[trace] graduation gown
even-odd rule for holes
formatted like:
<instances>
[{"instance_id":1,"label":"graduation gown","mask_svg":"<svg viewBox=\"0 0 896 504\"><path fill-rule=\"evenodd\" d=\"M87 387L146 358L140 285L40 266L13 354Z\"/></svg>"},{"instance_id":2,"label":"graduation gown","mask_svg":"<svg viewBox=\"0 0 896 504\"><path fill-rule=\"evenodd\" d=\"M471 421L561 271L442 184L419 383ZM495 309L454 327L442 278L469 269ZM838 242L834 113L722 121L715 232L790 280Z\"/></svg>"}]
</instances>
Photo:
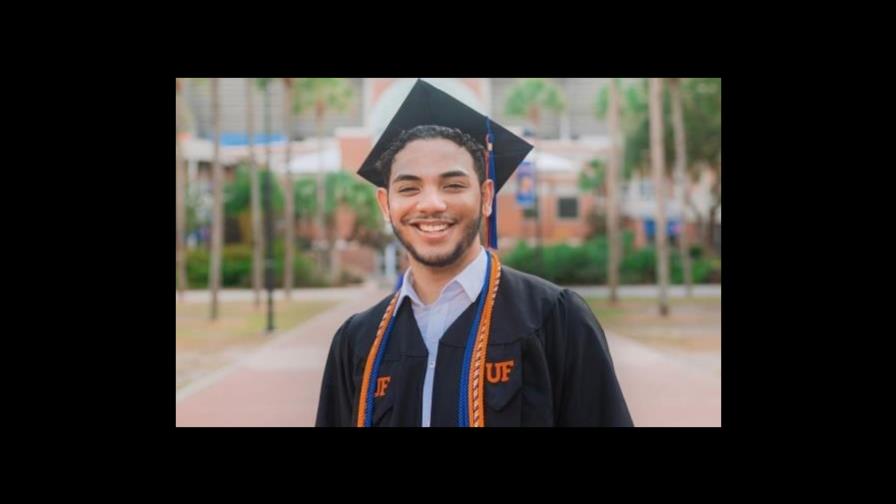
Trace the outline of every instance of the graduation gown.
<instances>
[{"instance_id":1,"label":"graduation gown","mask_svg":"<svg viewBox=\"0 0 896 504\"><path fill-rule=\"evenodd\" d=\"M486 426L632 426L632 421L617 379L603 330L586 302L576 293L506 266L501 266L501 278L496 296L486 357L486 380L484 385ZM381 362L372 422L373 426L420 426L424 378L428 354L413 313L411 301L406 297L398 308L392 332ZM344 322L333 338L323 377L315 426L355 426L364 366L380 322L391 299L391 294L368 310L354 315ZM451 325L440 340L433 385L431 427L458 426L458 402L462 363L467 337L477 309L474 301Z\"/></svg>"}]
</instances>

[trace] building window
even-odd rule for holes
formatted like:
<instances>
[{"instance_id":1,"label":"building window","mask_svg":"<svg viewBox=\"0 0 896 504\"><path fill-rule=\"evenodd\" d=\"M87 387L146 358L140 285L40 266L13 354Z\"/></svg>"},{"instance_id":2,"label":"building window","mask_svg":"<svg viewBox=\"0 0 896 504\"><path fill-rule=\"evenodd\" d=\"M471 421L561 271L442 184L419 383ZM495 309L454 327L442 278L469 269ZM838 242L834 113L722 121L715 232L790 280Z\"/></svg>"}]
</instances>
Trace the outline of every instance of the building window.
<instances>
[{"instance_id":1,"label":"building window","mask_svg":"<svg viewBox=\"0 0 896 504\"><path fill-rule=\"evenodd\" d=\"M568 219L578 219L578 197L562 197L558 199L558 217Z\"/></svg>"},{"instance_id":2,"label":"building window","mask_svg":"<svg viewBox=\"0 0 896 504\"><path fill-rule=\"evenodd\" d=\"M669 219L666 221L667 227L666 237L669 244L677 247L679 236L683 231L680 221ZM648 243L652 244L656 243L656 225L654 219L650 218L644 220L644 228L647 240Z\"/></svg>"},{"instance_id":3,"label":"building window","mask_svg":"<svg viewBox=\"0 0 896 504\"><path fill-rule=\"evenodd\" d=\"M647 180L640 180L639 187L641 198L648 201L653 200L654 195L653 190L653 185L651 181Z\"/></svg>"}]
</instances>

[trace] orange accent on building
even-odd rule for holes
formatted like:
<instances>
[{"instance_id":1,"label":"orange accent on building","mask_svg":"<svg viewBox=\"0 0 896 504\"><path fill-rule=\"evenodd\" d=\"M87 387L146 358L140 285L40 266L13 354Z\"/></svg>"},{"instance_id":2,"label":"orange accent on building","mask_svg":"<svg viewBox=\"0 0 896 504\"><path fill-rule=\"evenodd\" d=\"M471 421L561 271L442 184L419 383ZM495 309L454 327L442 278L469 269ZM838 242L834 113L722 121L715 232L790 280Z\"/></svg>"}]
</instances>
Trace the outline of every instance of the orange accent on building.
<instances>
[{"instance_id":1,"label":"orange accent on building","mask_svg":"<svg viewBox=\"0 0 896 504\"><path fill-rule=\"evenodd\" d=\"M377 103L382 93L391 85L398 79L388 78L376 78L372 79L370 100L371 104Z\"/></svg>"},{"instance_id":2,"label":"orange accent on building","mask_svg":"<svg viewBox=\"0 0 896 504\"><path fill-rule=\"evenodd\" d=\"M342 168L355 174L371 150L373 146L371 138L364 136L339 136L338 143L341 154Z\"/></svg>"},{"instance_id":3,"label":"orange accent on building","mask_svg":"<svg viewBox=\"0 0 896 504\"><path fill-rule=\"evenodd\" d=\"M483 102L487 101L485 95L485 91L482 79L476 78L468 78L464 79L459 79L462 83L473 91L476 95L479 100Z\"/></svg>"}]
</instances>

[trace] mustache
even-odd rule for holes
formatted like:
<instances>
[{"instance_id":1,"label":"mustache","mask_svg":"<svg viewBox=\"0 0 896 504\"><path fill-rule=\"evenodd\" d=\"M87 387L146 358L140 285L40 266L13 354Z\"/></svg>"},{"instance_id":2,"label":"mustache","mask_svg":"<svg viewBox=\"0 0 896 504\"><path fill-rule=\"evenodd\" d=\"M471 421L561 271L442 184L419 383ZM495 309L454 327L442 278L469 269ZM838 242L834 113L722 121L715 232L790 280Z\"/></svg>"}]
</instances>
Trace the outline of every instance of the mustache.
<instances>
[{"instance_id":1,"label":"mustache","mask_svg":"<svg viewBox=\"0 0 896 504\"><path fill-rule=\"evenodd\" d=\"M425 224L437 224L435 223L453 224L457 222L457 219L447 216L420 216L418 217L414 217L403 219L402 218L401 223L406 225Z\"/></svg>"}]
</instances>

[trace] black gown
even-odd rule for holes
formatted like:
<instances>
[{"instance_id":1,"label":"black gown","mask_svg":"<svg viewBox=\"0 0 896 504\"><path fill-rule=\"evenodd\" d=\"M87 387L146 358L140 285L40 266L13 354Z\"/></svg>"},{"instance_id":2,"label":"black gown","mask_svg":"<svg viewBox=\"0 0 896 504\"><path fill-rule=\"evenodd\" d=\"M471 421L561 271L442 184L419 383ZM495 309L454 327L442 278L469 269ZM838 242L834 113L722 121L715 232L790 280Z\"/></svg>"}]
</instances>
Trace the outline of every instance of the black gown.
<instances>
[{"instance_id":1,"label":"black gown","mask_svg":"<svg viewBox=\"0 0 896 504\"><path fill-rule=\"evenodd\" d=\"M501 266L501 278L495 301L486 357L487 377L485 385L485 426L633 426L632 421L617 379L603 330L585 301L576 293L506 266ZM374 401L373 426L420 426L424 378L428 353L414 317L410 299L405 298L398 308L394 326L379 369L379 376L388 380ZM315 426L356 426L359 390L368 353L383 315L391 299L390 295L371 308L347 319L334 336L325 368ZM451 325L440 340L433 386L431 427L458 426L458 395L462 362L468 334L475 314L477 302L473 302Z\"/></svg>"}]
</instances>

